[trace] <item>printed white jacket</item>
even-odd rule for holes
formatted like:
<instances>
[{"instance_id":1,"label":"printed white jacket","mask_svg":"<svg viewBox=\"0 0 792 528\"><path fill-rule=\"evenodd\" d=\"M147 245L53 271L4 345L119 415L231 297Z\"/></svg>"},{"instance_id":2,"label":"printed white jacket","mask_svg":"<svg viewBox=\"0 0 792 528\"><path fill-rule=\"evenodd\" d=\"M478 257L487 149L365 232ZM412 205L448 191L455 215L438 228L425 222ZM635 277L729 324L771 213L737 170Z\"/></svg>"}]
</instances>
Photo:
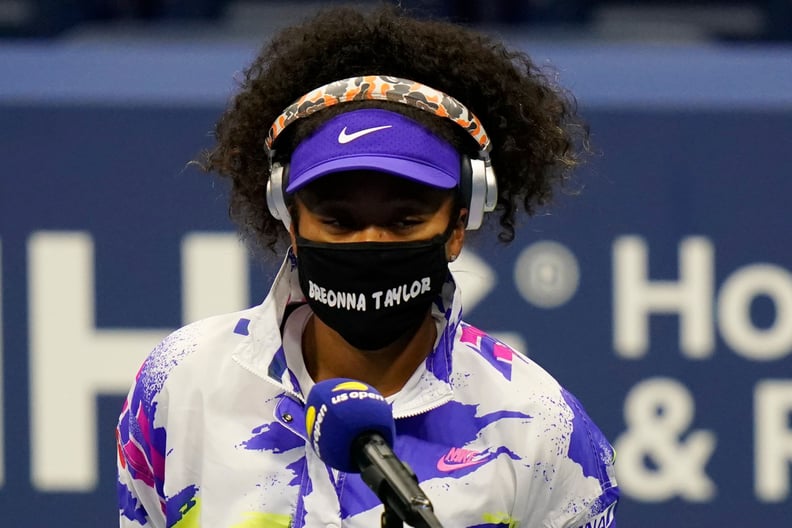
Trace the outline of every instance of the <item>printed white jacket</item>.
<instances>
[{"instance_id":1,"label":"printed white jacket","mask_svg":"<svg viewBox=\"0 0 792 528\"><path fill-rule=\"evenodd\" d=\"M303 300L293 259L287 258L264 303L245 311L205 319L172 333L152 352L139 370L120 417L118 429L118 493L120 527L177 528L374 528L380 526L381 503L356 474L340 473L325 466L305 440L304 395L282 346L280 327L286 306ZM445 528L600 528L613 527L618 493L613 470L613 449L576 399L534 362L460 319L461 307L455 285L450 277L434 308L439 332L435 349L392 402L397 431L394 452L413 469Z\"/></svg>"}]
</instances>

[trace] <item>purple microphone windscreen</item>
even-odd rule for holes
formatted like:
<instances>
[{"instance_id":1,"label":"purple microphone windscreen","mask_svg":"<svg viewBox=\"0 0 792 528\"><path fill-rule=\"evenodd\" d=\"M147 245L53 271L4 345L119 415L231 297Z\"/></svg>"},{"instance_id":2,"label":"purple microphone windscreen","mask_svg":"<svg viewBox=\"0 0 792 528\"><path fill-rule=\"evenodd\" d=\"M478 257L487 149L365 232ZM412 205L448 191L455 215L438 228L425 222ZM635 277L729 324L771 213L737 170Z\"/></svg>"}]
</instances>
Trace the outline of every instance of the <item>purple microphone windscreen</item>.
<instances>
[{"instance_id":1,"label":"purple microphone windscreen","mask_svg":"<svg viewBox=\"0 0 792 528\"><path fill-rule=\"evenodd\" d=\"M375 389L369 385L353 379L337 378L316 383L307 396L306 427L310 444L325 463L336 469L346 472L360 472L351 453L356 439L367 433L377 433L392 447L395 434L395 424L390 406L382 395Z\"/></svg>"}]
</instances>

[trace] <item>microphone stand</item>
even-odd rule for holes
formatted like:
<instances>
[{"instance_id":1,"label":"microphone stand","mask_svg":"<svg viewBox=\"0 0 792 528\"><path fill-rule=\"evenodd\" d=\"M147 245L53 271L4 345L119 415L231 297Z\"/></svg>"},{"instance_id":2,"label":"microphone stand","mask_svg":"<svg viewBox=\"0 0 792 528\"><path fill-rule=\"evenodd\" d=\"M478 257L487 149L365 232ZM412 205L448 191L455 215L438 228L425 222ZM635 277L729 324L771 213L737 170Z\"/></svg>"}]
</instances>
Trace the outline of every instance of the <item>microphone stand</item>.
<instances>
[{"instance_id":1,"label":"microphone stand","mask_svg":"<svg viewBox=\"0 0 792 528\"><path fill-rule=\"evenodd\" d=\"M392 509L388 503L384 503L384 510L381 517L381 528L403 528L403 522L396 512Z\"/></svg>"},{"instance_id":2,"label":"microphone stand","mask_svg":"<svg viewBox=\"0 0 792 528\"><path fill-rule=\"evenodd\" d=\"M408 506L411 522L415 522L414 528L442 528L439 522L434 515L431 503L427 502L428 503L419 505L415 504ZM399 512L392 506L390 501L385 497L381 497L384 506L384 510L381 516L381 528L403 528L403 518ZM417 476L412 472L407 464L403 464L407 468L414 477L417 484Z\"/></svg>"},{"instance_id":3,"label":"microphone stand","mask_svg":"<svg viewBox=\"0 0 792 528\"><path fill-rule=\"evenodd\" d=\"M414 528L443 528L434 513L432 504L419 487L417 477L408 465L397 459L380 435L372 435L367 442L360 442L356 457L361 471L362 480L375 492L384 505L384 511L381 518L382 528L402 528L404 521ZM406 472L409 476L409 481L399 477Z\"/></svg>"}]
</instances>

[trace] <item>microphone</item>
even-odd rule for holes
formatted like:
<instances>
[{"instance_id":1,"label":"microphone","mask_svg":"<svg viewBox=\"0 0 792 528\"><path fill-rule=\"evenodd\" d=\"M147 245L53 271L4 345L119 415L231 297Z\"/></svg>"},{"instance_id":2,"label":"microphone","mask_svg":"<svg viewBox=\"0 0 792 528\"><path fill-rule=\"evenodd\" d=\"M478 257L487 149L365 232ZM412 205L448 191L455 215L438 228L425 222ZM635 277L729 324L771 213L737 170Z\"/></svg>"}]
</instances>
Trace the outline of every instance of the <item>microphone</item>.
<instances>
[{"instance_id":1,"label":"microphone","mask_svg":"<svg viewBox=\"0 0 792 528\"><path fill-rule=\"evenodd\" d=\"M432 504L418 485L417 476L391 451L395 435L395 424L390 405L378 391L369 385L353 379L337 378L316 383L307 396L306 427L310 444L323 461L335 469L352 473L360 473L362 479L386 506L386 516L390 509L403 521L416 528L442 528L434 513Z\"/></svg>"}]
</instances>

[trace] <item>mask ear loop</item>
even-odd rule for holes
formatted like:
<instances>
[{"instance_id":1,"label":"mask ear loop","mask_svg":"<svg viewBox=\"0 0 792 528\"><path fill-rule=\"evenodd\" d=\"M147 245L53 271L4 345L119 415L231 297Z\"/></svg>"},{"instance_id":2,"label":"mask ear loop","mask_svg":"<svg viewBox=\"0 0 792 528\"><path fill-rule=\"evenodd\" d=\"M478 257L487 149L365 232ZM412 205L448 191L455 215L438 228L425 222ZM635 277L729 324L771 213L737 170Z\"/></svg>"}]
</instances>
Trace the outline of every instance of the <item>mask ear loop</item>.
<instances>
[{"instance_id":1,"label":"mask ear loop","mask_svg":"<svg viewBox=\"0 0 792 528\"><path fill-rule=\"evenodd\" d=\"M466 229L467 219L462 219L461 215L461 211L464 207L464 197L458 187L455 197L455 203L449 223L443 232L432 239L445 245L450 239L460 222ZM455 261L459 255L454 253L452 253L447 256L449 262Z\"/></svg>"}]
</instances>

